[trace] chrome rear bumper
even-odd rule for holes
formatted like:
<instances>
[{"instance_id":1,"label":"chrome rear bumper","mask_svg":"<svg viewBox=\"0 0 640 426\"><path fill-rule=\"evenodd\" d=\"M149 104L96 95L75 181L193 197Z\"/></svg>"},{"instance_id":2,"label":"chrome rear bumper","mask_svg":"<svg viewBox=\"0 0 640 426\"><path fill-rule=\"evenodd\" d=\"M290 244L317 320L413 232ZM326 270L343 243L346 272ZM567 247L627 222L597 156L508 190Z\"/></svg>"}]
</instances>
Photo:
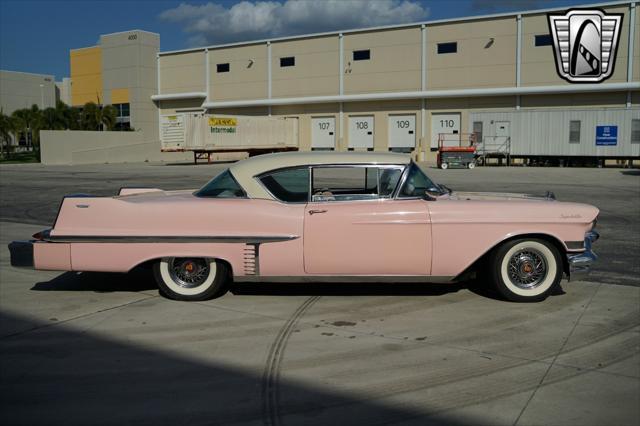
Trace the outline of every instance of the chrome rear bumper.
<instances>
[{"instance_id":1,"label":"chrome rear bumper","mask_svg":"<svg viewBox=\"0 0 640 426\"><path fill-rule=\"evenodd\" d=\"M597 260L597 256L591 249L594 242L598 240L599 235L594 229L585 234L584 245L586 251L576 254L568 254L567 258L569 266L569 280L579 280L585 277L590 273L592 264Z\"/></svg>"}]
</instances>

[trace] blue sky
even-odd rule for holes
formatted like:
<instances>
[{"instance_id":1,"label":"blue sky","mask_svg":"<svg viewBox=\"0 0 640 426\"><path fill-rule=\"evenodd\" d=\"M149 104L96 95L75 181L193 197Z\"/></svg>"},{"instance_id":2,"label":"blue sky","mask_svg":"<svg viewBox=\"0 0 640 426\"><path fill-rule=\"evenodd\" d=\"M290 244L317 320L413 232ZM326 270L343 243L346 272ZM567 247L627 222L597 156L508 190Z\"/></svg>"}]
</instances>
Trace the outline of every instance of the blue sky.
<instances>
[{"instance_id":1,"label":"blue sky","mask_svg":"<svg viewBox=\"0 0 640 426\"><path fill-rule=\"evenodd\" d=\"M266 0L158 1L90 0L60 1L0 0L0 69L38 73L53 74L58 79L69 75L69 49L96 45L100 34L139 29L160 33L162 50L172 50L204 45L307 33L485 14L554 7L564 7L593 3L593 0L333 0Z\"/></svg>"}]
</instances>

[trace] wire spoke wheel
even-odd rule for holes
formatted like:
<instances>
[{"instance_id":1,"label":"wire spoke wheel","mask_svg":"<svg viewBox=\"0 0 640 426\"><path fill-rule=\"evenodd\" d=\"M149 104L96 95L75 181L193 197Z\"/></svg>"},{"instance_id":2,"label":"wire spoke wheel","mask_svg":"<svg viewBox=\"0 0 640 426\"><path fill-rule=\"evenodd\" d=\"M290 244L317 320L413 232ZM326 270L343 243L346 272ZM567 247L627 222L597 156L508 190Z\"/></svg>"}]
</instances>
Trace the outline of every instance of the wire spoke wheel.
<instances>
[{"instance_id":1,"label":"wire spoke wheel","mask_svg":"<svg viewBox=\"0 0 640 426\"><path fill-rule=\"evenodd\" d=\"M530 248L518 251L511 256L508 263L508 275L511 282L516 286L522 289L533 289L542 283L546 277L548 268L544 255L536 250Z\"/></svg>"},{"instance_id":2,"label":"wire spoke wheel","mask_svg":"<svg viewBox=\"0 0 640 426\"><path fill-rule=\"evenodd\" d=\"M179 286L186 288L195 288L203 284L207 279L210 273L210 267L208 262L201 258L171 258L169 262L169 272L172 279Z\"/></svg>"}]
</instances>

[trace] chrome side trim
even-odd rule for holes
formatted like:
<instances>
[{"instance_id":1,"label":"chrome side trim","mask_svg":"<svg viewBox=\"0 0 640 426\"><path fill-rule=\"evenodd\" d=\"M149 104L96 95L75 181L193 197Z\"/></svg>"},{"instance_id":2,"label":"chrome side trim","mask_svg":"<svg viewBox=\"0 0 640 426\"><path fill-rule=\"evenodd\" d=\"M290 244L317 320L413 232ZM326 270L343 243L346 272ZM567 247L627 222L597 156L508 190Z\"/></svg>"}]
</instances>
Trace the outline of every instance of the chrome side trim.
<instances>
[{"instance_id":1,"label":"chrome side trim","mask_svg":"<svg viewBox=\"0 0 640 426\"><path fill-rule=\"evenodd\" d=\"M43 239L43 241L55 243L227 243L250 244L257 244L289 241L300 237L296 235L274 236L75 236L51 235Z\"/></svg>"},{"instance_id":2,"label":"chrome side trim","mask_svg":"<svg viewBox=\"0 0 640 426\"><path fill-rule=\"evenodd\" d=\"M298 276L234 276L234 282L268 282L291 283L310 283L314 282L325 283L448 283L454 280L455 276L395 276L391 275L373 276L358 276L320 275Z\"/></svg>"},{"instance_id":3,"label":"chrome side trim","mask_svg":"<svg viewBox=\"0 0 640 426\"><path fill-rule=\"evenodd\" d=\"M567 255L567 258L569 266L569 281L574 280L579 280L585 277L590 273L592 264L596 261L598 257L591 249L593 243L599 239L599 235L594 229L585 234L584 245L585 251L581 253Z\"/></svg>"}]
</instances>

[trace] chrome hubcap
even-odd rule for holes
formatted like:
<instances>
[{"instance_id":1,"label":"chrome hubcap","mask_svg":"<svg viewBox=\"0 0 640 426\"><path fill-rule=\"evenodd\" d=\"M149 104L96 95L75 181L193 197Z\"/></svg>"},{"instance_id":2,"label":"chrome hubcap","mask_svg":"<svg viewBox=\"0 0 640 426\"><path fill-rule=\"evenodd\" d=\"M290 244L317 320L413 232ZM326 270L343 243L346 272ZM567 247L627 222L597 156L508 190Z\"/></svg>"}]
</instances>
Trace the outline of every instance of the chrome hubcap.
<instances>
[{"instance_id":1,"label":"chrome hubcap","mask_svg":"<svg viewBox=\"0 0 640 426\"><path fill-rule=\"evenodd\" d=\"M169 270L171 277L175 283L184 288L194 288L203 284L209 275L210 271L209 264L204 259L192 258L172 258L169 262Z\"/></svg>"},{"instance_id":2,"label":"chrome hubcap","mask_svg":"<svg viewBox=\"0 0 640 426\"><path fill-rule=\"evenodd\" d=\"M547 273L547 264L543 255L535 249L524 249L513 254L508 263L508 275L512 283L518 287L524 289L531 289L536 287L542 283L546 277Z\"/></svg>"}]
</instances>

